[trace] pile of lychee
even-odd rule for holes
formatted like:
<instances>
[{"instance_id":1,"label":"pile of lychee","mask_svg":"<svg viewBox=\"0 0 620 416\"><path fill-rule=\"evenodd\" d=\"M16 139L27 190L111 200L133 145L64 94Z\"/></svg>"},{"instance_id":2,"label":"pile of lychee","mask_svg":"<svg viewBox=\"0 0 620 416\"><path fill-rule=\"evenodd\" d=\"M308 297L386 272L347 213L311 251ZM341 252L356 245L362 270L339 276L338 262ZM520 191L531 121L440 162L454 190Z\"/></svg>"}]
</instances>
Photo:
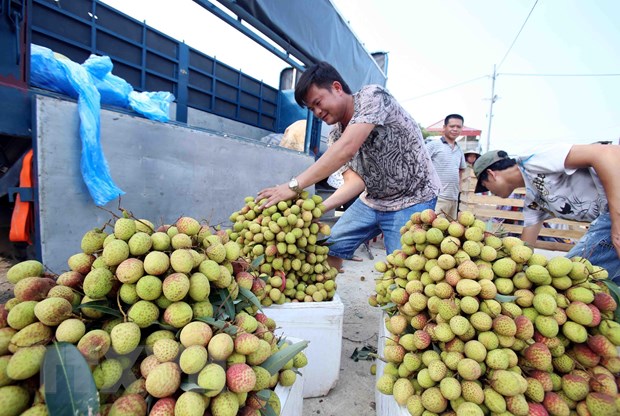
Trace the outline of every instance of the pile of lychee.
<instances>
[{"instance_id":1,"label":"pile of lychee","mask_svg":"<svg viewBox=\"0 0 620 416\"><path fill-rule=\"evenodd\" d=\"M383 274L376 282L376 293L369 298L370 305L385 308L387 337L378 341L385 344L380 359L385 362L383 373L378 376L376 387L381 393L390 395L413 416L428 414L457 415L542 415L563 416L576 415L609 416L620 414L620 360L617 348L620 344L620 325L617 320L617 286L609 280L607 271L582 258L548 257L534 252L517 237L495 235L487 231L487 225L469 212L460 212L456 220L439 217L431 209L413 215L401 231L402 248L388 255L385 262L378 262L374 268Z\"/></svg>"},{"instance_id":2,"label":"pile of lychee","mask_svg":"<svg viewBox=\"0 0 620 416\"><path fill-rule=\"evenodd\" d=\"M125 211L123 217L116 218L109 235L104 228L87 231L80 242L81 251L68 259L69 270L59 275L50 274L39 261L29 260L14 265L7 273L7 280L14 284L14 294L0 310L0 415L41 415L58 413L58 409L48 409L42 367L46 354L53 345L73 344L91 369L102 415L133 415L220 416L272 414L279 414L281 405L274 391L276 385L291 386L307 360L302 350L308 342L291 343L274 335L275 322L259 311L259 300L250 292L254 281L246 276L247 263L241 257L241 246L228 238L229 232L216 230L190 217L181 217L173 225L156 227L149 220L137 219Z\"/></svg>"},{"instance_id":3,"label":"pile of lychee","mask_svg":"<svg viewBox=\"0 0 620 416\"><path fill-rule=\"evenodd\" d=\"M338 273L337 269L328 264L329 247L325 243L325 239L331 232L329 225L319 221L325 209L320 195L310 195L304 190L297 199L282 201L267 208L263 207L265 201L258 200L253 197L246 197L244 207L229 216L232 223L231 241L236 241L242 248L242 254L252 262L255 272L259 278L254 284L264 286L253 290L264 306L289 302L314 302L329 301L334 297L336 290L335 278Z\"/></svg>"}]
</instances>

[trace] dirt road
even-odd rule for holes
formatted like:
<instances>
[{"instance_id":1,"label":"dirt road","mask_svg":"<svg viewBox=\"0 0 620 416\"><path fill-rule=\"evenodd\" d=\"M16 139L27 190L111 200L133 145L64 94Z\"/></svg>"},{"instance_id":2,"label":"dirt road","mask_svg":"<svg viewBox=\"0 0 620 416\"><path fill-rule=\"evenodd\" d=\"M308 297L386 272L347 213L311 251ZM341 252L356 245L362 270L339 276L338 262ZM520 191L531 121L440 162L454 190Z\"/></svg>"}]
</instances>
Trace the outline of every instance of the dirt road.
<instances>
[{"instance_id":1,"label":"dirt road","mask_svg":"<svg viewBox=\"0 0 620 416\"><path fill-rule=\"evenodd\" d=\"M371 259L363 246L356 253L357 257L363 258L362 262L346 261L344 265L344 273L339 274L337 278L338 287L337 291L344 305L343 336L339 379L337 384L326 397L304 399L303 416L372 416L376 415L375 406L375 376L370 374L370 368L372 361L361 360L357 362L350 358L356 348L361 349L367 345L377 348L377 337L381 313L380 309L369 306L367 299L374 289L374 279L381 275L374 271L374 262L385 260L385 251L382 241L370 242L370 249L374 259Z\"/></svg>"}]
</instances>

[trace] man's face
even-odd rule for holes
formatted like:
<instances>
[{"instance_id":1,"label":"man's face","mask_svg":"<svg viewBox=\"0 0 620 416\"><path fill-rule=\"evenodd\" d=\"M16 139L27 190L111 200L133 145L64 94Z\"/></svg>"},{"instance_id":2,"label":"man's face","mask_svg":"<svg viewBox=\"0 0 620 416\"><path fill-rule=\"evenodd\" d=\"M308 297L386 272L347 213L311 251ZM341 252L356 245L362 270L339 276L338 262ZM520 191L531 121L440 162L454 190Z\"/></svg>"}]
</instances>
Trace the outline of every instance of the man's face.
<instances>
[{"instance_id":1,"label":"man's face","mask_svg":"<svg viewBox=\"0 0 620 416\"><path fill-rule=\"evenodd\" d=\"M452 140L454 140L461 135L461 132L463 127L463 123L460 119L454 118L448 119L448 124L444 125L444 131L443 133L445 138Z\"/></svg>"},{"instance_id":2,"label":"man's face","mask_svg":"<svg viewBox=\"0 0 620 416\"><path fill-rule=\"evenodd\" d=\"M486 180L482 181L482 185L483 185L494 195L498 196L502 198L506 198L510 196L514 190L514 187L508 184L504 176L503 171L496 171L488 170L488 175Z\"/></svg>"},{"instance_id":3,"label":"man's face","mask_svg":"<svg viewBox=\"0 0 620 416\"><path fill-rule=\"evenodd\" d=\"M308 90L304 100L309 111L313 112L315 116L324 121L327 125L332 125L342 120L344 113L346 104L343 98L343 93L342 88L338 82L334 82L331 89L320 88L313 84Z\"/></svg>"}]
</instances>

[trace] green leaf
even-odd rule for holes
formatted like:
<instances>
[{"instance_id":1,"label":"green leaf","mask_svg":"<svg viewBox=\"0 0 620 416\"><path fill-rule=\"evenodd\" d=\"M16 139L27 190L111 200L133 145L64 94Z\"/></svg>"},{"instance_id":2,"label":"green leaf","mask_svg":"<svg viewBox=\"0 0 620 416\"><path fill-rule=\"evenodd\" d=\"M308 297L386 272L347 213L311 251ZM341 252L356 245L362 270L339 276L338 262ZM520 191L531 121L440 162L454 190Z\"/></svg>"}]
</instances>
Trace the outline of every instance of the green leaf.
<instances>
[{"instance_id":1,"label":"green leaf","mask_svg":"<svg viewBox=\"0 0 620 416\"><path fill-rule=\"evenodd\" d=\"M172 326L158 321L154 321L151 325L155 324L162 328L163 329L169 330L174 332L175 330L176 332L177 328Z\"/></svg>"},{"instance_id":2,"label":"green leaf","mask_svg":"<svg viewBox=\"0 0 620 416\"><path fill-rule=\"evenodd\" d=\"M264 389L256 393L256 395L259 399L264 401L268 401L271 396L271 390L269 389Z\"/></svg>"},{"instance_id":3,"label":"green leaf","mask_svg":"<svg viewBox=\"0 0 620 416\"><path fill-rule=\"evenodd\" d=\"M620 289L617 284L610 280L606 279L598 280L604 283L610 291L612 296L616 302L617 306L616 310L614 312L614 321L620 323Z\"/></svg>"},{"instance_id":4,"label":"green leaf","mask_svg":"<svg viewBox=\"0 0 620 416\"><path fill-rule=\"evenodd\" d=\"M308 346L308 341L304 340L288 346L280 350L267 359L261 366L262 367L269 371L272 376L277 372L284 367L285 364L289 361L298 353L304 349Z\"/></svg>"},{"instance_id":5,"label":"green leaf","mask_svg":"<svg viewBox=\"0 0 620 416\"><path fill-rule=\"evenodd\" d=\"M224 306L225 312L227 314L228 318L232 319L235 317L236 313L234 304L232 298L229 297L229 293L228 290L224 289L219 289L218 292L220 298L223 306Z\"/></svg>"},{"instance_id":6,"label":"green leaf","mask_svg":"<svg viewBox=\"0 0 620 416\"><path fill-rule=\"evenodd\" d=\"M195 392L201 394L203 394L212 390L204 388L195 383L191 382L182 382L180 386L181 390L186 391L184 392L190 391Z\"/></svg>"},{"instance_id":7,"label":"green leaf","mask_svg":"<svg viewBox=\"0 0 620 416\"><path fill-rule=\"evenodd\" d=\"M249 301L260 310L262 310L262 306L260 302L253 292L245 288L240 287L239 290L239 295Z\"/></svg>"},{"instance_id":8,"label":"green leaf","mask_svg":"<svg viewBox=\"0 0 620 416\"><path fill-rule=\"evenodd\" d=\"M120 311L116 309L110 308L106 300L99 300L88 302L78 305L73 308L73 311L76 312L80 309L85 308L89 308L107 314L122 318L123 316Z\"/></svg>"},{"instance_id":9,"label":"green leaf","mask_svg":"<svg viewBox=\"0 0 620 416\"><path fill-rule=\"evenodd\" d=\"M228 325L227 321L217 320L211 317L202 317L200 318L196 318L196 320L205 322L219 329L222 329Z\"/></svg>"},{"instance_id":10,"label":"green leaf","mask_svg":"<svg viewBox=\"0 0 620 416\"><path fill-rule=\"evenodd\" d=\"M50 345L45 354L42 372L45 389L45 399L50 415L94 415L99 414L99 396L89 367L83 356L75 346L69 343L63 342Z\"/></svg>"},{"instance_id":11,"label":"green leaf","mask_svg":"<svg viewBox=\"0 0 620 416\"><path fill-rule=\"evenodd\" d=\"M272 404L267 403L264 409L261 410L261 413L265 416L278 416L275 412L271 405Z\"/></svg>"},{"instance_id":12,"label":"green leaf","mask_svg":"<svg viewBox=\"0 0 620 416\"><path fill-rule=\"evenodd\" d=\"M396 307L396 304L394 302L390 302L380 308L384 310L390 309Z\"/></svg>"},{"instance_id":13,"label":"green leaf","mask_svg":"<svg viewBox=\"0 0 620 416\"><path fill-rule=\"evenodd\" d=\"M257 257L253 260L252 261L250 265L250 270L258 270L260 266L263 262L265 257L264 254Z\"/></svg>"},{"instance_id":14,"label":"green leaf","mask_svg":"<svg viewBox=\"0 0 620 416\"><path fill-rule=\"evenodd\" d=\"M511 302L518 299L518 297L516 296L514 296L497 294L496 295L494 299L499 302Z\"/></svg>"}]
</instances>

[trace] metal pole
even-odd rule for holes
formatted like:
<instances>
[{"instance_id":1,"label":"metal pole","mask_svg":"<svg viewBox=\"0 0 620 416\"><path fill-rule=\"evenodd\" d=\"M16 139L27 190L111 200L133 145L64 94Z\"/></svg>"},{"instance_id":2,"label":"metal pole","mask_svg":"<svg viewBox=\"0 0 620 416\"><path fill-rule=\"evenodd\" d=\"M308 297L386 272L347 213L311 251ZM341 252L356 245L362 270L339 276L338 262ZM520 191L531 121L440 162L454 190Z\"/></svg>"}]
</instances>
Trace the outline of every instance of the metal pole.
<instances>
[{"instance_id":1,"label":"metal pole","mask_svg":"<svg viewBox=\"0 0 620 416\"><path fill-rule=\"evenodd\" d=\"M496 69L496 65L494 65L494 68L492 78L492 88L491 92L490 105L488 125L487 136L486 151L490 151L490 141L491 129L493 113L493 105L496 99L495 92Z\"/></svg>"}]
</instances>

